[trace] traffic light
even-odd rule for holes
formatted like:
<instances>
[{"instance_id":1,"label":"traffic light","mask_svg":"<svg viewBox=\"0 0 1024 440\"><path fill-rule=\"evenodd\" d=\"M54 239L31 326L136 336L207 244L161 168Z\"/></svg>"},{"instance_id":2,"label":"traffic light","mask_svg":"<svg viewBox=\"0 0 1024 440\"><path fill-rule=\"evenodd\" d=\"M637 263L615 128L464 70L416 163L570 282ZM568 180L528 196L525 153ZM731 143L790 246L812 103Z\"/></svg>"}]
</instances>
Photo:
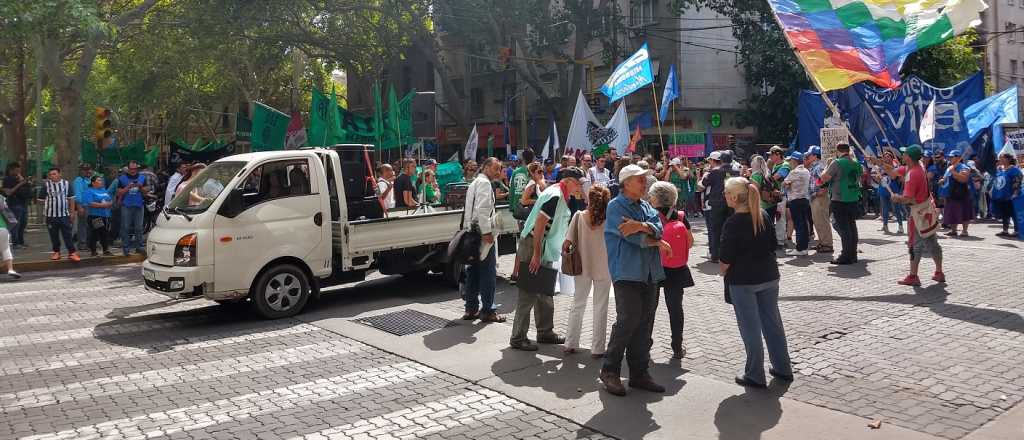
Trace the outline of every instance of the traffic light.
<instances>
[{"instance_id":1,"label":"traffic light","mask_svg":"<svg viewBox=\"0 0 1024 440\"><path fill-rule=\"evenodd\" d=\"M113 140L114 133L112 124L111 115L112 113L110 109L103 107L95 107L95 116L94 137L97 147L101 149L109 145Z\"/></svg>"},{"instance_id":2,"label":"traffic light","mask_svg":"<svg viewBox=\"0 0 1024 440\"><path fill-rule=\"evenodd\" d=\"M500 70L504 70L508 69L509 65L510 58L512 55L512 48L508 47L500 47L499 52L498 61Z\"/></svg>"}]
</instances>

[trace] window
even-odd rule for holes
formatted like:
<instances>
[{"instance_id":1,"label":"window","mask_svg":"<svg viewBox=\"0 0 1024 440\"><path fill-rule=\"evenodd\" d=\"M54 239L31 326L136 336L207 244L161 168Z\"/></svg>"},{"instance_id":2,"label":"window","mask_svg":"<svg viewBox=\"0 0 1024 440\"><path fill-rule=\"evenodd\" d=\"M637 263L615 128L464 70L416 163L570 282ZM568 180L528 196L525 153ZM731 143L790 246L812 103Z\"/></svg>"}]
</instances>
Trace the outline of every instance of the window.
<instances>
[{"instance_id":1,"label":"window","mask_svg":"<svg viewBox=\"0 0 1024 440\"><path fill-rule=\"evenodd\" d=\"M1011 77L1016 77L1017 75L1018 61L1016 60L1010 60L1010 71Z\"/></svg>"},{"instance_id":2,"label":"window","mask_svg":"<svg viewBox=\"0 0 1024 440\"><path fill-rule=\"evenodd\" d=\"M1008 43L1014 43L1016 39L1016 24L1008 22L1005 26L1005 29L1008 35Z\"/></svg>"},{"instance_id":3,"label":"window","mask_svg":"<svg viewBox=\"0 0 1024 440\"><path fill-rule=\"evenodd\" d=\"M471 91L471 108L472 114L474 118L480 118L484 116L484 97L483 90L479 88L472 88Z\"/></svg>"},{"instance_id":4,"label":"window","mask_svg":"<svg viewBox=\"0 0 1024 440\"><path fill-rule=\"evenodd\" d=\"M1013 6L1014 4L1014 0L1007 0L1007 4L1010 6Z\"/></svg>"},{"instance_id":5,"label":"window","mask_svg":"<svg viewBox=\"0 0 1024 440\"><path fill-rule=\"evenodd\" d=\"M308 162L304 160L284 160L266 163L253 170L243 183L243 206L247 208L266 201L282 198L310 195L311 191Z\"/></svg>"},{"instance_id":6,"label":"window","mask_svg":"<svg viewBox=\"0 0 1024 440\"><path fill-rule=\"evenodd\" d=\"M630 18L629 24L632 26L638 26L650 24L654 22L654 12L656 9L656 0L632 0L630 6Z\"/></svg>"},{"instance_id":7,"label":"window","mask_svg":"<svg viewBox=\"0 0 1024 440\"><path fill-rule=\"evenodd\" d=\"M196 169L196 176L188 178L184 181L185 185L178 190L177 194L168 206L169 213L182 212L189 214L195 214L205 212L214 202L226 186L245 166L245 162L216 162L200 171Z\"/></svg>"}]
</instances>

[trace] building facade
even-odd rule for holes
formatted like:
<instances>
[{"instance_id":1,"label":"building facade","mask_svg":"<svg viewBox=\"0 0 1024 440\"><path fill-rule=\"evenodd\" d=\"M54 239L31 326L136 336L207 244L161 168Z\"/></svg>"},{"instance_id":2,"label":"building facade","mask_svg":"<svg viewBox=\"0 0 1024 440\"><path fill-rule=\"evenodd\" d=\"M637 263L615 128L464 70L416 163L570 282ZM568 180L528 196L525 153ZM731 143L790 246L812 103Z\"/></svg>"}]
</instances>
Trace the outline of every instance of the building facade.
<instances>
[{"instance_id":1,"label":"building facade","mask_svg":"<svg viewBox=\"0 0 1024 440\"><path fill-rule=\"evenodd\" d=\"M979 42L985 42L985 62L986 76L992 89L997 92L1015 85L1022 86L1019 93L1024 94L1024 0L990 0L988 9L981 14L983 23L979 30Z\"/></svg>"}]
</instances>

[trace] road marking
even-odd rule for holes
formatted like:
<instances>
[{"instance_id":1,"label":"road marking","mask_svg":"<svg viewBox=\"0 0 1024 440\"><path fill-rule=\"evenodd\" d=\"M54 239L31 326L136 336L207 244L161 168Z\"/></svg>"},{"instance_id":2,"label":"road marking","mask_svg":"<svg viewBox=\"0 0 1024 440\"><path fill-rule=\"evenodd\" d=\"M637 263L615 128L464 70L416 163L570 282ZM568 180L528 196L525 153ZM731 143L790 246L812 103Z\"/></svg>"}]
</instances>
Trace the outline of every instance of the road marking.
<instances>
[{"instance_id":1,"label":"road marking","mask_svg":"<svg viewBox=\"0 0 1024 440\"><path fill-rule=\"evenodd\" d=\"M117 419L61 431L22 437L23 440L52 440L68 438L122 438L136 436L153 437L194 430L232 421L242 420L291 408L331 400L360 391L394 386L436 373L436 371L413 362L395 364L254 393L128 418ZM158 429L146 431L141 424L158 425Z\"/></svg>"},{"instance_id":2,"label":"road marking","mask_svg":"<svg viewBox=\"0 0 1024 440\"><path fill-rule=\"evenodd\" d=\"M7 347L28 346L59 341L91 337L141 332L181 326L193 322L208 319L208 314L199 314L172 319L145 321L131 321L123 322L113 321L109 324L98 324L92 327L15 335L0 337L0 348Z\"/></svg>"},{"instance_id":3,"label":"road marking","mask_svg":"<svg viewBox=\"0 0 1024 440\"><path fill-rule=\"evenodd\" d=\"M444 399L408 408L379 416L294 437L287 440L298 440L320 436L333 438L340 437L349 438L373 431L375 437L394 438L420 438L479 420L489 419L501 414L513 411L530 409L527 405L487 389L480 389Z\"/></svg>"},{"instance_id":4,"label":"road marking","mask_svg":"<svg viewBox=\"0 0 1024 440\"><path fill-rule=\"evenodd\" d=\"M21 356L0 362L0 375L33 373L69 367L92 364L114 360L124 360L166 353L178 353L191 350L222 346L284 336L320 331L319 327L306 324L301 324L293 327L256 333L245 333L253 330L248 328L229 332L190 338L189 342L173 346L181 340L165 341L169 346L162 351L157 343L154 347L142 348L115 346L110 346L100 349L59 354L55 356ZM238 333L243 333L237 336L223 336Z\"/></svg>"},{"instance_id":5,"label":"road marking","mask_svg":"<svg viewBox=\"0 0 1024 440\"><path fill-rule=\"evenodd\" d=\"M307 361L354 353L366 348L363 346L341 341L331 341L292 348L182 366L138 372L28 390L0 395L0 409L13 410L45 406L84 397L89 398L147 389L199 380L204 380L248 372L259 371ZM112 384L127 384L115 387Z\"/></svg>"}]
</instances>

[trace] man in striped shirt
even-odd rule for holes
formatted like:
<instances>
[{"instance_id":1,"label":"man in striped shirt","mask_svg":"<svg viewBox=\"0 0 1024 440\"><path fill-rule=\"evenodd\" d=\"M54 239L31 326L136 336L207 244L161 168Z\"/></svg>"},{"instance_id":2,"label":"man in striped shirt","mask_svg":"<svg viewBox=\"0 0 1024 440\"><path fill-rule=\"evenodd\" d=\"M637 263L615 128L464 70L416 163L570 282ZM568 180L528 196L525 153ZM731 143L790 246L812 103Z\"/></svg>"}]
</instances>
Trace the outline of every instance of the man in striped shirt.
<instances>
[{"instance_id":1,"label":"man in striped shirt","mask_svg":"<svg viewBox=\"0 0 1024 440\"><path fill-rule=\"evenodd\" d=\"M69 259L73 261L80 261L72 236L72 225L76 218L76 209L74 195L70 184L61 177L61 170L55 167L50 169L47 175L47 179L44 183L44 198L40 200L44 203L44 213L53 251L50 260L61 260L60 246L62 237L67 250Z\"/></svg>"}]
</instances>

